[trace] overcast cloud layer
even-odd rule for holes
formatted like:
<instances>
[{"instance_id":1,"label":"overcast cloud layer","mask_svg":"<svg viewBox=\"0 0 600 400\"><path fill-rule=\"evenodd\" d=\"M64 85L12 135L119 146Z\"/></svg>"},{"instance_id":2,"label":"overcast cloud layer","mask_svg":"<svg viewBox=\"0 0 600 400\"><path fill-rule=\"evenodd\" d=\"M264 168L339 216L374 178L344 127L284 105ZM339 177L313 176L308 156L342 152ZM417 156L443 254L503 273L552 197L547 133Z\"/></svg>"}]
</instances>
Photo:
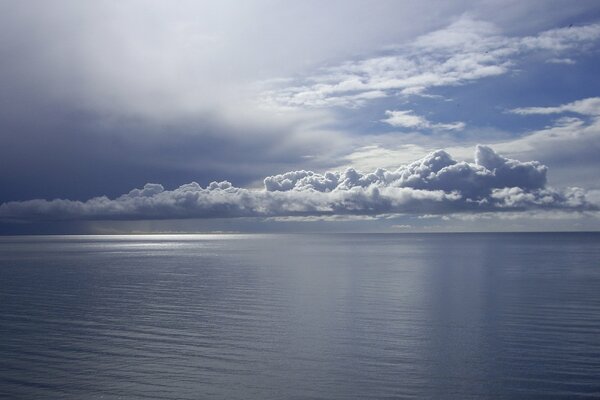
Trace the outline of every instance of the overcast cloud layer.
<instances>
[{"instance_id":1,"label":"overcast cloud layer","mask_svg":"<svg viewBox=\"0 0 600 400\"><path fill-rule=\"evenodd\" d=\"M311 171L295 171L264 178L264 189L251 190L232 186L228 181L214 182L204 188L194 182L169 191L159 184L147 184L115 199L100 197L86 201L56 200L33 200L21 202L11 202L0 205L0 218L7 220L134 219L166 219L337 215L341 214L370 215L402 213L438 214L464 212L518 211L537 209L557 209L571 211L598 210L598 195L578 188L561 191L546 187L547 168L536 161L522 162L505 158L485 146L476 146L475 163L457 162L443 150L436 151L419 160L392 171L380 169L366 175L350 168L342 172L329 172L322 175Z\"/></svg>"}]
</instances>

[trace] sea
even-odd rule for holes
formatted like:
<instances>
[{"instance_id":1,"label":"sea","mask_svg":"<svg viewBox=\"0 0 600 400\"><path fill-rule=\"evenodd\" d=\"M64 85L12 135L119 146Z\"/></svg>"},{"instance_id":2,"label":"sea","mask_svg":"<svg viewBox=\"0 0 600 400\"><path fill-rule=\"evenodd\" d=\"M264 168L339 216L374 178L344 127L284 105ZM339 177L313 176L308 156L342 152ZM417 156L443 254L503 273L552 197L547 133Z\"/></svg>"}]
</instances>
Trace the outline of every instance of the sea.
<instances>
[{"instance_id":1,"label":"sea","mask_svg":"<svg viewBox=\"0 0 600 400\"><path fill-rule=\"evenodd\" d=\"M449 234L239 234L0 237L0 398L17 399L569 399L600 398L600 233L453 233Z\"/></svg>"}]
</instances>

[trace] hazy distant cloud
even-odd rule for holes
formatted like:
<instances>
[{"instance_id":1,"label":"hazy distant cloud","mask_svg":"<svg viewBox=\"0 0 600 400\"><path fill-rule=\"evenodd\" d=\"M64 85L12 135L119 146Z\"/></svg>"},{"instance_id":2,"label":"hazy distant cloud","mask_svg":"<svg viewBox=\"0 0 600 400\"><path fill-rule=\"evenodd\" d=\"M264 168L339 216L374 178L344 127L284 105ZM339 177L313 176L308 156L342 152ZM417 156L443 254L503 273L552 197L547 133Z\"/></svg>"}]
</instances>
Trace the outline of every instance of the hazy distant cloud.
<instances>
[{"instance_id":1,"label":"hazy distant cloud","mask_svg":"<svg viewBox=\"0 0 600 400\"><path fill-rule=\"evenodd\" d=\"M545 61L548 63L555 64L559 64L572 65L576 64L576 61L570 58L551 58Z\"/></svg>"},{"instance_id":2,"label":"hazy distant cloud","mask_svg":"<svg viewBox=\"0 0 600 400\"><path fill-rule=\"evenodd\" d=\"M443 150L436 151L419 160L392 171L378 169L371 173L362 173L350 168L342 172L316 173L312 171L295 171L264 178L264 190L233 187L229 182L214 182L204 188L193 182L168 191L158 184L147 184L141 189L135 189L115 199L99 197L84 201L38 199L20 202L10 202L0 205L0 220L48 220L151 219L312 216L333 215L373 215L397 213L426 214L440 214L462 212L515 211L534 209L591 210L598 209L598 196L592 193L591 198L584 189L572 188L561 191L546 187L546 167L535 161L523 162L505 158L485 146L476 146L475 163L457 162Z\"/></svg>"},{"instance_id":3,"label":"hazy distant cloud","mask_svg":"<svg viewBox=\"0 0 600 400\"><path fill-rule=\"evenodd\" d=\"M395 110L397 111L387 110L384 114L388 117L380 121L395 127L414 129L455 130L463 130L465 126L464 122L442 123L433 123L422 116L417 115L411 110Z\"/></svg>"},{"instance_id":4,"label":"hazy distant cloud","mask_svg":"<svg viewBox=\"0 0 600 400\"><path fill-rule=\"evenodd\" d=\"M336 66L323 69L318 73L300 81L298 85L276 88L265 93L264 101L269 104L297 107L361 106L368 98L365 94L376 93L376 97L421 94L434 87L462 85L480 79L504 74L514 69L519 56L538 51L550 51L555 56L567 51L576 51L600 38L600 24L552 29L534 36L516 37L504 36L493 24L464 16L445 28L423 35L409 43L391 48L386 55L349 61Z\"/></svg>"}]
</instances>

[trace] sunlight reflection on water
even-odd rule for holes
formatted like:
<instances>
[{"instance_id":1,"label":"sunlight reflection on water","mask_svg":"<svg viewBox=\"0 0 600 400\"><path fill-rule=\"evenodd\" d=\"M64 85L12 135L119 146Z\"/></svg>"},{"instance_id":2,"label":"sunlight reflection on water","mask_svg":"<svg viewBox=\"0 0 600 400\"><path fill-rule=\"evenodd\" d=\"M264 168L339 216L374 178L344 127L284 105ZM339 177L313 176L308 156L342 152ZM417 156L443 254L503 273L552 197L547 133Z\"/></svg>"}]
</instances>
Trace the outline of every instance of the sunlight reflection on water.
<instances>
[{"instance_id":1,"label":"sunlight reflection on water","mask_svg":"<svg viewBox=\"0 0 600 400\"><path fill-rule=\"evenodd\" d=\"M513 234L349 235L188 235L0 237L0 397L17 398L63 397L82 398L302 398L342 399L393 398L577 398L600 394L600 234Z\"/></svg>"}]
</instances>

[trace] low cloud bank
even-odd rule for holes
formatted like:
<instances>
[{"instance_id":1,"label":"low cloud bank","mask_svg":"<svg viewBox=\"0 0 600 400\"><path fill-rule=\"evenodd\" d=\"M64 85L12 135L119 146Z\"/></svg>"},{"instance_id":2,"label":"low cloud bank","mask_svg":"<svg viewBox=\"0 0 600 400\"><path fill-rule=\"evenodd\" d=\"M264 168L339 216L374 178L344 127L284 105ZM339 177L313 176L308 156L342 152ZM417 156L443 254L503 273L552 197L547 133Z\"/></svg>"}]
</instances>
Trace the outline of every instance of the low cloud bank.
<instances>
[{"instance_id":1,"label":"low cloud bank","mask_svg":"<svg viewBox=\"0 0 600 400\"><path fill-rule=\"evenodd\" d=\"M264 189L251 189L239 188L226 181L212 183L205 188L194 182L167 191L161 184L149 184L114 199L104 196L81 201L59 199L49 200L38 199L18 202L8 202L0 205L0 219L5 221L82 220L120 220L298 216L339 215L373 215L394 213L427 214L440 214L464 212L520 211L535 209L556 209L574 211L599 210L598 194L580 188L554 189L546 186L547 167L536 161L524 162L505 158L487 146L476 146L474 163L455 161L446 151L438 150L415 162L402 166L395 171L380 169L364 174L351 168L344 171L321 174L310 171L295 171L264 178Z\"/></svg>"}]
</instances>

